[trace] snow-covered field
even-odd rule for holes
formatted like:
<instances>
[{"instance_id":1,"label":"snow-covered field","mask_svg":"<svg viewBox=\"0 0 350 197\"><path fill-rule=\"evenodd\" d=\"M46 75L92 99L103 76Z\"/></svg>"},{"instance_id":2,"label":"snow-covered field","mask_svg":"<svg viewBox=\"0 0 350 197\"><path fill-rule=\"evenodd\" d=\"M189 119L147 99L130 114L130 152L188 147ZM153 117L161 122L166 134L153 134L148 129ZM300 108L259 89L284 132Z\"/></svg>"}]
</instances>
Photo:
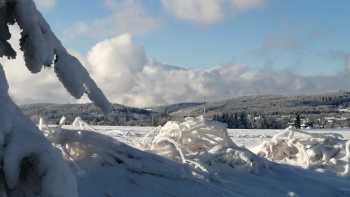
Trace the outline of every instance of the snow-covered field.
<instances>
[{"instance_id":1,"label":"snow-covered field","mask_svg":"<svg viewBox=\"0 0 350 197\"><path fill-rule=\"evenodd\" d=\"M139 139L144 137L144 135L148 133L157 129L157 127L148 127L126 126L89 126L94 130L99 133L112 137L118 140L126 143L132 146L134 141L138 141ZM228 129L228 133L231 138L236 144L240 146L244 146L248 148L252 148L260 144L264 141L271 139L275 135L283 131L284 130L273 130L251 129ZM314 133L321 133L325 134L328 133L332 133L341 134L345 139L350 140L350 129L311 129L313 130L308 129L307 132ZM74 127L70 126L65 126L65 128L74 129Z\"/></svg>"},{"instance_id":2,"label":"snow-covered field","mask_svg":"<svg viewBox=\"0 0 350 197\"><path fill-rule=\"evenodd\" d=\"M275 197L283 196L290 197L311 197L315 196L330 197L350 197L350 181L349 176L342 176L336 175L330 171L323 171L312 169L305 169L299 166L290 164L286 165L259 159L243 150L238 148L231 154L224 152L222 158L219 152L215 152L209 164L205 166L209 172L195 175L198 171L188 172L186 165L151 154L146 150L140 151L140 141L145 140L145 134L152 136L152 132L156 135L160 133L160 128L146 127L118 127L81 125L82 129L76 126L65 126L62 135L67 141L63 143L75 147L79 142L84 144L83 150L92 151L95 159L90 158L86 160L72 159L76 162L73 167L78 180L80 196L88 197L105 196L117 197L121 196L136 197L142 196L159 197L169 196L176 197L190 197L194 196L207 197L233 197L237 196L252 197L258 196ZM282 132L282 130L228 130L228 134L234 143L252 150L265 141L273 141L273 136ZM350 129L342 130L305 130L317 139L317 134L323 134L327 137L331 132L344 136L344 142L350 139ZM244 162L252 162L251 170L238 167L244 165ZM329 152L332 146L321 146L321 151ZM342 147L335 143L343 143L342 139L335 142L329 142L336 147ZM325 168L335 166L325 163ZM327 138L323 143L327 143L331 138ZM297 143L297 139L287 143ZM335 161L342 165L344 161ZM202 157L196 162L203 162ZM313 139L313 143L320 141ZM181 149L180 145L174 149ZM129 147L118 141L126 143ZM73 130L78 131L76 135ZM204 166L207 160L204 159ZM343 157L338 150L339 155Z\"/></svg>"}]
</instances>

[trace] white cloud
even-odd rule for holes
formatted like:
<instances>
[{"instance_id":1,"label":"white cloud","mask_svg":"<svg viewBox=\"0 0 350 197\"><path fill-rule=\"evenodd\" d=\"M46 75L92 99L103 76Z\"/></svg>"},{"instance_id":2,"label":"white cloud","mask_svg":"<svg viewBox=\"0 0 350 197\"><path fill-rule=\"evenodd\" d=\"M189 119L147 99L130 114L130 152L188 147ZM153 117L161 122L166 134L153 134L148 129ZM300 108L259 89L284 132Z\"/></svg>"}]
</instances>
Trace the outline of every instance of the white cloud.
<instances>
[{"instance_id":1,"label":"white cloud","mask_svg":"<svg viewBox=\"0 0 350 197\"><path fill-rule=\"evenodd\" d=\"M103 84L103 89L113 97L117 94L128 92L134 86L136 82L135 77L138 73L142 72L143 68L146 63L146 58L145 53L142 47L138 47L133 45L130 34L125 34L118 37L101 42L94 46L88 54L87 59L90 65L89 70L92 74L99 84Z\"/></svg>"},{"instance_id":2,"label":"white cloud","mask_svg":"<svg viewBox=\"0 0 350 197\"><path fill-rule=\"evenodd\" d=\"M242 11L251 9L259 7L263 5L264 5L264 4L266 0L231 0L232 4L237 10L241 10Z\"/></svg>"},{"instance_id":3,"label":"white cloud","mask_svg":"<svg viewBox=\"0 0 350 197\"><path fill-rule=\"evenodd\" d=\"M34 0L34 1L38 7L38 8L42 10L46 10L54 8L56 4L56 0Z\"/></svg>"},{"instance_id":4,"label":"white cloud","mask_svg":"<svg viewBox=\"0 0 350 197\"><path fill-rule=\"evenodd\" d=\"M105 17L99 18L92 21L80 21L75 23L65 30L65 36L71 38L75 38L81 36L85 36L94 38L103 39L107 37L113 37L116 35L125 34L123 33L142 34L156 28L161 24L160 20L148 15L145 11L140 2L133 0L106 0L105 3L111 13L111 14Z\"/></svg>"},{"instance_id":5,"label":"white cloud","mask_svg":"<svg viewBox=\"0 0 350 197\"><path fill-rule=\"evenodd\" d=\"M243 12L244 11L262 6L266 0L161 0L162 4L166 10L168 10L171 14L180 19L207 24L212 24L222 20L226 16Z\"/></svg>"},{"instance_id":6,"label":"white cloud","mask_svg":"<svg viewBox=\"0 0 350 197\"><path fill-rule=\"evenodd\" d=\"M78 21L73 24L64 31L66 37L71 38L76 38L80 36L86 36L99 39L103 39L109 37L126 33L137 34L143 34L159 27L164 22L163 15L152 10L153 15L144 6L145 1L139 0L103 0L104 4L110 14L105 17L98 18L91 21ZM265 4L266 0L157 0L161 3L161 7L177 18L183 20L191 21L204 24L212 24L221 21L227 16L238 14L251 9L257 8Z\"/></svg>"},{"instance_id":7,"label":"white cloud","mask_svg":"<svg viewBox=\"0 0 350 197\"><path fill-rule=\"evenodd\" d=\"M86 56L78 55L85 64L93 77L109 98L113 102L135 106L147 106L181 102L198 101L205 99L211 101L246 95L271 94L282 94L292 95L299 94L320 93L328 91L334 91L350 87L350 74L338 75L326 77L319 76L305 77L285 71L279 71L271 69L253 70L246 66L237 64L220 66L212 69L188 69L172 66L149 60L143 47L135 45L130 34L126 34L100 42L95 45ZM14 61L0 60L5 66L5 70L11 85L11 93L16 100L22 103L39 102L75 102L58 81L52 70L48 70L36 75L31 74L26 70L21 54L18 59ZM12 43L18 48L18 43Z\"/></svg>"},{"instance_id":8,"label":"white cloud","mask_svg":"<svg viewBox=\"0 0 350 197\"><path fill-rule=\"evenodd\" d=\"M197 22L211 24L209 23L214 23L220 20L224 17L224 0L161 0L163 6L174 15L180 19L188 20Z\"/></svg>"},{"instance_id":9,"label":"white cloud","mask_svg":"<svg viewBox=\"0 0 350 197\"><path fill-rule=\"evenodd\" d=\"M324 77L320 76L310 77L305 77L286 71L279 71L271 69L257 70L253 70L246 66L236 64L220 66L212 69L196 70L167 65L157 62L148 60L147 56L142 46L135 46L130 35L126 34L97 44L90 52L88 56L89 67L92 75L96 79L112 101L135 106L146 106L180 102L201 101L205 99L213 101L228 98L247 95L270 94L285 94L290 95L310 93L319 93L327 91L332 91L349 88L350 82L346 76L339 75L331 77Z\"/></svg>"}]
</instances>

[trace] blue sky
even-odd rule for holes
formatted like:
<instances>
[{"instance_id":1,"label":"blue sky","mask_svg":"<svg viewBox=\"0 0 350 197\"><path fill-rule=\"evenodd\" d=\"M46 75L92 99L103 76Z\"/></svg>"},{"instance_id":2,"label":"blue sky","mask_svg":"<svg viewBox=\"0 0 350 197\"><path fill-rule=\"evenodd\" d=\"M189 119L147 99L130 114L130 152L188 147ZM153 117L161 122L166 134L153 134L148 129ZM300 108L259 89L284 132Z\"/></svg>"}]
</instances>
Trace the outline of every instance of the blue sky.
<instances>
[{"instance_id":1,"label":"blue sky","mask_svg":"<svg viewBox=\"0 0 350 197\"><path fill-rule=\"evenodd\" d=\"M57 35L69 51L79 58L100 87L112 102L134 106L150 106L183 102L213 101L248 95L305 95L350 90L350 28L348 20L350 16L350 1L346 0L329 1L315 0L34 0ZM20 103L46 102L57 102L62 103L75 102L58 82L52 70L46 69L39 75L32 76L23 66L23 57L19 56L13 61L0 59L2 65L10 65L6 70L11 86L11 95ZM18 45L19 30L12 26L15 35L10 43ZM23 67L22 72L17 69Z\"/></svg>"},{"instance_id":2,"label":"blue sky","mask_svg":"<svg viewBox=\"0 0 350 197\"><path fill-rule=\"evenodd\" d=\"M132 33L137 44L144 46L148 56L164 63L186 67L195 68L211 67L231 63L244 64L257 69L268 67L280 69L286 69L301 74L321 74L328 75L342 71L343 63L341 59L335 57L334 53L350 51L350 27L348 21L350 17L350 1L344 0L330 1L308 0L262 0L258 5L246 10L241 11L231 10L217 21L208 23L175 15L158 0L111 0L107 1L99 0L57 0L52 7L40 7L48 21L67 47L85 53L96 43L102 40L125 33ZM67 29L73 31L76 24L81 23L89 24L91 21L104 19L123 9L124 2L128 2L128 8L135 6L144 16L156 21L155 27L146 28L140 32L128 32L128 28L120 30L116 27L116 31L105 35L94 36L93 29L85 36L86 32L73 37L68 36ZM117 26L111 21L109 25Z\"/></svg>"}]
</instances>

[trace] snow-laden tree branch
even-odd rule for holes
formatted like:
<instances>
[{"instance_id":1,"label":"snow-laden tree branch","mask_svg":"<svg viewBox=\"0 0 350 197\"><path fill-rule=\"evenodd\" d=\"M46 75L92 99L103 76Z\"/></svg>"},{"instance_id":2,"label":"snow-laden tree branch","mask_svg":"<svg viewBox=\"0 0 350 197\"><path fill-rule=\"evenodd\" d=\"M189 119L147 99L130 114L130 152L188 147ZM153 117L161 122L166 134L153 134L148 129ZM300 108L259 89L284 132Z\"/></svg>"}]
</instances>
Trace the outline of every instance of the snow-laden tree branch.
<instances>
[{"instance_id":1,"label":"snow-laden tree branch","mask_svg":"<svg viewBox=\"0 0 350 197\"><path fill-rule=\"evenodd\" d=\"M74 176L58 149L54 148L50 143L30 119L23 115L20 110L12 100L8 93L9 86L2 65L0 65L0 162L2 165L0 171L0 192L2 196L19 197L19 196L32 197L78 197L77 184ZM26 66L32 73L37 73L41 71L44 66L53 67L58 78L70 94L76 98L80 98L85 94L106 114L110 112L112 108L109 102L102 92L91 78L88 72L76 58L70 55L52 31L43 17L38 11L32 0L0 0L0 57L5 57L12 59L16 58L16 52L9 43L11 36L8 26L17 23L22 30L20 42L20 47L24 54L24 58Z\"/></svg>"},{"instance_id":2,"label":"snow-laden tree branch","mask_svg":"<svg viewBox=\"0 0 350 197\"><path fill-rule=\"evenodd\" d=\"M0 57L15 58L16 56L16 52L11 46L8 41L11 36L8 26L17 23L22 28L20 43L21 50L23 50L26 67L33 73L37 73L41 71L44 66L53 66L57 76L69 93L77 99L82 97L86 93L91 101L93 101L106 114L110 112L112 108L107 99L86 70L79 61L78 59L70 55L57 38L43 17L38 11L33 1L31 0L0 0Z\"/></svg>"}]
</instances>

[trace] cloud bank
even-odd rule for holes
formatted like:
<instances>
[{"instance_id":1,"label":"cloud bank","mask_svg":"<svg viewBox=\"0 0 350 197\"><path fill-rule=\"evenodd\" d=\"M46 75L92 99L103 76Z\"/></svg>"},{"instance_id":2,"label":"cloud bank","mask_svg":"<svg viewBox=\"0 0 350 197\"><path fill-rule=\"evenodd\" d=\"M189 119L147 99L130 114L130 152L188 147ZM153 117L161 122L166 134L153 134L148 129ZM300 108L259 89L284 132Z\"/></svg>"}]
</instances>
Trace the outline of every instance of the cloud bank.
<instances>
[{"instance_id":1,"label":"cloud bank","mask_svg":"<svg viewBox=\"0 0 350 197\"><path fill-rule=\"evenodd\" d=\"M93 77L104 91L111 101L132 106L144 106L157 105L181 102L201 101L205 100L211 101L246 95L273 94L279 94L288 95L318 93L341 90L350 87L349 57L345 54L341 56L344 58L344 73L332 76L320 76L306 77L282 70L264 69L256 70L244 65L234 64L228 64L209 69L186 69L179 66L168 65L152 60L147 55L143 47L135 45L130 34L125 34L98 43L85 55L76 55L83 61ZM62 103L75 102L57 80L50 68L37 75L30 74L26 69L21 55L19 54L17 59L13 61L1 59L0 62L5 65L5 70L11 86L11 94L19 103L46 102L57 102ZM18 48L18 43L15 35L12 44ZM18 30L12 28L12 30L18 34Z\"/></svg>"}]
</instances>

